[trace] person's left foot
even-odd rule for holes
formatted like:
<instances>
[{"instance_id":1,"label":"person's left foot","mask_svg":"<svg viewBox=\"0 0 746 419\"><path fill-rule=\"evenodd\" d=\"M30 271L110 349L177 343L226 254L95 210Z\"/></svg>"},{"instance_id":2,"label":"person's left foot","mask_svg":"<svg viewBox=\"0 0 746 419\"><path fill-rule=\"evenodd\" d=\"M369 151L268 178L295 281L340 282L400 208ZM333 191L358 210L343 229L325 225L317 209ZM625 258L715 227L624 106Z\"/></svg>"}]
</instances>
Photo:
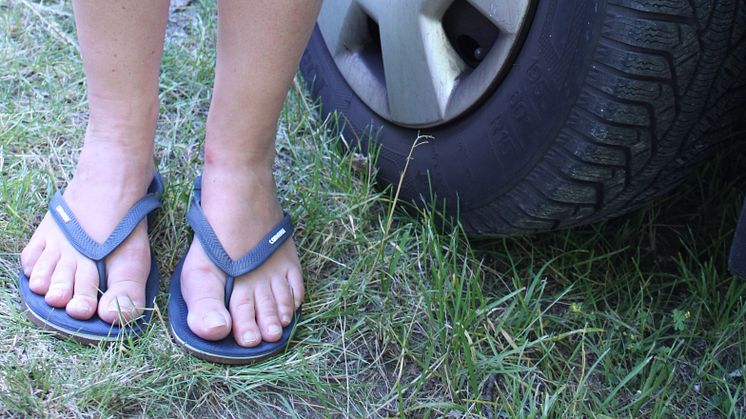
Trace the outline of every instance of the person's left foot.
<instances>
[{"instance_id":1,"label":"person's left foot","mask_svg":"<svg viewBox=\"0 0 746 419\"><path fill-rule=\"evenodd\" d=\"M188 308L188 325L195 334L207 340L220 340L232 332L237 344L252 348L263 341L274 342L281 338L283 327L291 323L295 310L302 303L304 290L300 267L293 240L289 239L266 261L257 269L236 279L228 310L224 304L224 290L226 275L212 263L195 236L184 263L181 278L181 289ZM271 166L238 167L207 162L203 173L201 204L206 216L229 256L235 260L253 248L283 217L276 195Z\"/></svg>"}]
</instances>

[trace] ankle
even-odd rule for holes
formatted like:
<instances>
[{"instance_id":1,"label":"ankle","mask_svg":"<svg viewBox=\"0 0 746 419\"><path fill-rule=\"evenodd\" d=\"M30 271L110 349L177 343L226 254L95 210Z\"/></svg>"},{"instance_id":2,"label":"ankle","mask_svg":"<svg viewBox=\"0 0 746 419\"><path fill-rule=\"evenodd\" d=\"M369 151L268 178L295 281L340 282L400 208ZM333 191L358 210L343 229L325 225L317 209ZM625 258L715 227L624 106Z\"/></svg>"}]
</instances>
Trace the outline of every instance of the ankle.
<instances>
[{"instance_id":1,"label":"ankle","mask_svg":"<svg viewBox=\"0 0 746 419\"><path fill-rule=\"evenodd\" d=\"M264 170L271 170L275 155L276 119L262 115L257 115L249 109L237 110L235 106L221 105L218 100L214 98L210 108L206 129L205 164L215 166L226 166L238 168L260 168Z\"/></svg>"},{"instance_id":2,"label":"ankle","mask_svg":"<svg viewBox=\"0 0 746 419\"><path fill-rule=\"evenodd\" d=\"M239 195L252 191L257 192L258 189L265 190L269 196L274 196L275 182L274 175L271 168L257 165L249 165L238 167L234 165L228 165L220 163L205 163L203 169L203 189L210 189L214 192L221 195L229 191Z\"/></svg>"},{"instance_id":3,"label":"ankle","mask_svg":"<svg viewBox=\"0 0 746 419\"><path fill-rule=\"evenodd\" d=\"M116 98L88 93L89 115L86 137L99 138L112 141L127 138L131 141L137 137L144 137L152 140L154 134L159 111L159 103L157 95L138 96L123 98Z\"/></svg>"},{"instance_id":4,"label":"ankle","mask_svg":"<svg viewBox=\"0 0 746 419\"><path fill-rule=\"evenodd\" d=\"M124 185L138 190L149 185L154 174L155 168L153 157L153 142L152 137L135 140L133 136L126 138L117 134L107 133L93 133L90 129L86 134L84 144L77 162L74 179L88 185L95 183L99 183L111 185Z\"/></svg>"},{"instance_id":5,"label":"ankle","mask_svg":"<svg viewBox=\"0 0 746 419\"><path fill-rule=\"evenodd\" d=\"M128 172L146 171L152 172L155 128L158 115L158 97L114 99L100 96L89 95L89 117L80 158L80 164L101 168L106 168L107 172L125 168Z\"/></svg>"},{"instance_id":6,"label":"ankle","mask_svg":"<svg viewBox=\"0 0 746 419\"><path fill-rule=\"evenodd\" d=\"M73 184L82 184L89 188L96 184L106 188L121 190L131 190L141 194L152 181L155 170L155 166L152 160L146 161L142 159L133 159L113 154L104 154L82 152L73 176Z\"/></svg>"},{"instance_id":7,"label":"ankle","mask_svg":"<svg viewBox=\"0 0 746 419\"><path fill-rule=\"evenodd\" d=\"M211 141L209 134L205 147L205 169L220 172L224 171L243 172L247 171L272 174L271 173L275 155L274 144L268 145L258 146L249 142L233 143L227 142L218 144L218 141Z\"/></svg>"}]
</instances>

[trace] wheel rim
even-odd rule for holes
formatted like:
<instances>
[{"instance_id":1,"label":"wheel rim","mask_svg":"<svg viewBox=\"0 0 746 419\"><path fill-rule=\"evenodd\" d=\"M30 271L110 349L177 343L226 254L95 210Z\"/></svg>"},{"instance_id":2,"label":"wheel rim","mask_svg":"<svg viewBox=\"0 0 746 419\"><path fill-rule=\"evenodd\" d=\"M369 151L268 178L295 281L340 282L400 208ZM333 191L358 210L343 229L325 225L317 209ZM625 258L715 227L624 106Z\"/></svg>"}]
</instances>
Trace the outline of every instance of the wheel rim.
<instances>
[{"instance_id":1,"label":"wheel rim","mask_svg":"<svg viewBox=\"0 0 746 419\"><path fill-rule=\"evenodd\" d=\"M448 122L466 113L483 98L492 91L511 64L511 59L527 27L534 0L325 0L318 21L323 39L343 77L365 104L382 117L397 124L412 127L430 127Z\"/></svg>"}]
</instances>

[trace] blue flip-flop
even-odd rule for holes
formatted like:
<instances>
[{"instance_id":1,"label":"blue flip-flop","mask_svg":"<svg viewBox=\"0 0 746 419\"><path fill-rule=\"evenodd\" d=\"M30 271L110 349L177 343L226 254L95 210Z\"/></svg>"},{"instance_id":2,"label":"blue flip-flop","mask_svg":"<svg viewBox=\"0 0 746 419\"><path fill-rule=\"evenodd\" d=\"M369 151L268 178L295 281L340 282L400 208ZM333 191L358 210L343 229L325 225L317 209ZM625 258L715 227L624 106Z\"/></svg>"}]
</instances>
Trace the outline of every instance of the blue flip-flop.
<instances>
[{"instance_id":1,"label":"blue flip-flop","mask_svg":"<svg viewBox=\"0 0 746 419\"><path fill-rule=\"evenodd\" d=\"M281 339L276 342L263 341L257 346L248 348L239 345L231 334L222 340L212 341L203 339L192 332L187 323L188 308L181 292L181 276L185 255L180 261L175 270L170 282L169 318L171 334L176 342L189 352L199 358L214 362L226 364L247 364L264 359L281 351L287 347L301 315L301 307L297 309L291 323L284 327ZM235 278L250 272L262 265L293 233L293 227L290 216L286 213L281 221L251 250L236 260L231 259L220 242L201 208L201 176L195 180L193 197L187 214L187 218L199 242L210 259L226 276L224 301L227 308L233 290Z\"/></svg>"},{"instance_id":2,"label":"blue flip-flop","mask_svg":"<svg viewBox=\"0 0 746 419\"><path fill-rule=\"evenodd\" d=\"M68 315L64 308L57 308L49 306L42 295L38 295L30 289L28 278L20 268L19 279L19 288L21 297L30 319L39 327L50 330L63 337L71 337L78 341L90 344L115 341L124 337L137 337L144 332L151 318L155 299L159 285L159 276L155 257L151 249L151 266L146 285L146 304L143 315L123 325L113 325L102 320L95 313L89 320L78 320ZM164 191L163 180L157 171L145 196L132 206L107 239L102 243L98 243L86 233L63 198L64 189L58 191L49 203L49 212L63 233L76 250L96 263L99 277L99 297L107 290L105 258L115 250L130 235L147 215L149 224L152 223L152 213L161 206L161 198Z\"/></svg>"}]
</instances>

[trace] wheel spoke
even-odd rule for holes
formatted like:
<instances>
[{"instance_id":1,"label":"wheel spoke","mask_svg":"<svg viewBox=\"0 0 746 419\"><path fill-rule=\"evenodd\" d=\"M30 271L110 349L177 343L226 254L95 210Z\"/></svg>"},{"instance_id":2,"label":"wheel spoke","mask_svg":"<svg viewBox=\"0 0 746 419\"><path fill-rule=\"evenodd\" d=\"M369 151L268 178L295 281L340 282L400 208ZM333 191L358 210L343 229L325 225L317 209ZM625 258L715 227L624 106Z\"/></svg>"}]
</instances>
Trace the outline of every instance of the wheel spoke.
<instances>
[{"instance_id":1,"label":"wheel spoke","mask_svg":"<svg viewBox=\"0 0 746 419\"><path fill-rule=\"evenodd\" d=\"M519 29L528 7L529 0L466 0L478 10L497 27L502 31L511 34L516 34Z\"/></svg>"},{"instance_id":2,"label":"wheel spoke","mask_svg":"<svg viewBox=\"0 0 746 419\"><path fill-rule=\"evenodd\" d=\"M378 21L382 13L390 6L386 0L355 0L358 5L371 17L375 20ZM408 5L399 5L400 8L407 8L410 6ZM416 3L414 0L412 3Z\"/></svg>"},{"instance_id":3,"label":"wheel spoke","mask_svg":"<svg viewBox=\"0 0 746 419\"><path fill-rule=\"evenodd\" d=\"M320 31L338 69L352 90L368 107L388 121L411 127L430 127L449 121L463 114L493 89L496 78L509 68L510 53L518 41L520 33L525 30L529 6L538 0L468 0L466 4L458 0L325 0L318 21ZM480 41L491 46L476 64L470 60L469 42L474 40L474 30L488 30L491 34ZM444 30L443 20L452 9L455 16L467 16L481 26L464 31L457 25L469 25L468 21L458 21L456 26L450 25ZM482 18L473 14L481 14L500 32L494 41L495 32Z\"/></svg>"},{"instance_id":4,"label":"wheel spoke","mask_svg":"<svg viewBox=\"0 0 746 419\"><path fill-rule=\"evenodd\" d=\"M361 13L353 0L326 0L319 16L318 21L324 40L333 56L336 56L354 48L357 44L360 31L355 25L365 24L365 16Z\"/></svg>"},{"instance_id":5,"label":"wheel spoke","mask_svg":"<svg viewBox=\"0 0 746 419\"><path fill-rule=\"evenodd\" d=\"M463 69L464 64L450 46L439 20L422 14L422 1L408 1L408 7L391 7L379 9L378 23L380 27L383 62L389 107L392 117L404 120L435 121L442 119L443 111L453 89L456 79ZM414 7L412 3L417 3L419 7Z\"/></svg>"}]
</instances>

